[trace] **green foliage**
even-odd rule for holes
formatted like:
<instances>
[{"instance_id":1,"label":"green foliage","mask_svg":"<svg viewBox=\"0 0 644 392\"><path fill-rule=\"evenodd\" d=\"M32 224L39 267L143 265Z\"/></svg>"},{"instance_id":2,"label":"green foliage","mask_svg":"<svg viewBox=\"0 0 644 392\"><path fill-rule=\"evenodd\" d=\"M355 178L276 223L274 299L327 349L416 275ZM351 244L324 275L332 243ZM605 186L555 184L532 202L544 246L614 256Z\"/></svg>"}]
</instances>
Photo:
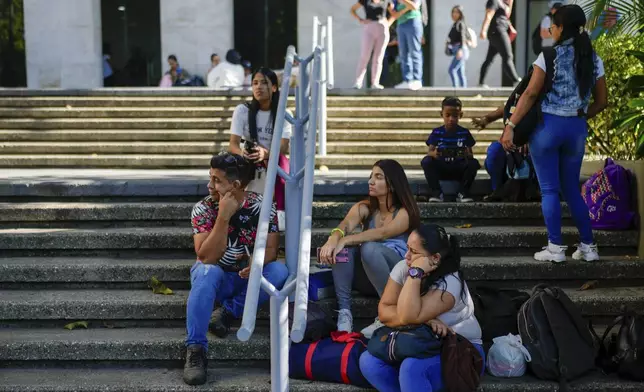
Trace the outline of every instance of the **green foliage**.
<instances>
[{"instance_id":1,"label":"green foliage","mask_svg":"<svg viewBox=\"0 0 644 392\"><path fill-rule=\"evenodd\" d=\"M590 153L611 157L615 159L634 159L637 155L636 141L637 137L636 133L625 131L623 124L619 124L614 121L620 119L626 114L634 111L629 106L629 100L637 96L629 84L633 76L641 77L644 72L644 65L637 57L626 55L627 52L636 50L644 47L644 34L636 35L607 35L601 36L592 43L597 53L603 60L606 73L606 79L608 87L608 108L590 121L589 137L587 145Z\"/></svg>"},{"instance_id":2,"label":"green foliage","mask_svg":"<svg viewBox=\"0 0 644 392\"><path fill-rule=\"evenodd\" d=\"M619 16L619 19L614 27L609 30L608 35L617 35L636 32L644 30L644 2L640 0L580 0L575 2L581 6L589 17L588 26L590 30L594 29L597 25L602 23L602 13L609 8L614 8Z\"/></svg>"},{"instance_id":3,"label":"green foliage","mask_svg":"<svg viewBox=\"0 0 644 392\"><path fill-rule=\"evenodd\" d=\"M644 71L638 75L631 76L626 83L627 92L632 96L628 103L628 110L619 117L612 125L612 126L618 130L620 134L627 138L635 138L636 158L644 158L644 100L642 93L644 90ZM644 52L640 51L628 51L627 56L636 58L639 61L641 66L644 67Z\"/></svg>"}]
</instances>

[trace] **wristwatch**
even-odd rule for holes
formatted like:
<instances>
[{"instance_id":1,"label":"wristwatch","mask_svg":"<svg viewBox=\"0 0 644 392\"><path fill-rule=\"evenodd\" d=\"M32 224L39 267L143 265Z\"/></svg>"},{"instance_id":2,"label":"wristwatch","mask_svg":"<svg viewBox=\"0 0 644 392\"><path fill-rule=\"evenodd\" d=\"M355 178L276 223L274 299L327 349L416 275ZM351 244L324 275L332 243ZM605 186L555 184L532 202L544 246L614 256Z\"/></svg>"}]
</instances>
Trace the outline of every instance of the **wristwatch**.
<instances>
[{"instance_id":1,"label":"wristwatch","mask_svg":"<svg viewBox=\"0 0 644 392\"><path fill-rule=\"evenodd\" d=\"M408 275L412 278L414 279L418 279L422 278L425 273L425 272L422 268L416 267L410 267L408 271Z\"/></svg>"}]
</instances>

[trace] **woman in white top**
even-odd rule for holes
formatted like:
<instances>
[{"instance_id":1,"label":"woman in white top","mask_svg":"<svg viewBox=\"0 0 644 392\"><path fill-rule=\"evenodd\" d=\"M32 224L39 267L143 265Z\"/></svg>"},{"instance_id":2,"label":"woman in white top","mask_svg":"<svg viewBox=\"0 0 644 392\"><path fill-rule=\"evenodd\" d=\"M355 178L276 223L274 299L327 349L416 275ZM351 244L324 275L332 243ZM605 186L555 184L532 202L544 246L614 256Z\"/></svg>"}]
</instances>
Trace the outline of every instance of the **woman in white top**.
<instances>
[{"instance_id":1,"label":"woman in white top","mask_svg":"<svg viewBox=\"0 0 644 392\"><path fill-rule=\"evenodd\" d=\"M474 314L474 307L471 296L460 269L460 258L458 241L439 225L422 225L410 235L407 243L408 249L404 259L396 265L391 273L378 307L379 320L391 328L428 323L436 333L444 337L448 333L458 333L470 341L484 358L481 328ZM360 358L360 369L367 380L380 392L401 391L436 391L443 390L445 386L442 377L440 356L422 359L406 358L399 367L387 364L366 351Z\"/></svg>"},{"instance_id":2,"label":"woman in white top","mask_svg":"<svg viewBox=\"0 0 644 392\"><path fill-rule=\"evenodd\" d=\"M252 102L241 104L236 107L233 113L231 125L231 133L228 150L231 153L241 155L257 163L257 167L255 180L250 183L247 190L263 194L266 165L269 158L279 98L279 88L277 76L273 71L263 66L252 74ZM288 153L291 130L291 124L285 120L280 147L280 153L284 155ZM283 210L283 189L284 185L282 181L277 181L275 198L278 210ZM281 165L287 161L281 158ZM281 167L287 171L289 167Z\"/></svg>"}]
</instances>

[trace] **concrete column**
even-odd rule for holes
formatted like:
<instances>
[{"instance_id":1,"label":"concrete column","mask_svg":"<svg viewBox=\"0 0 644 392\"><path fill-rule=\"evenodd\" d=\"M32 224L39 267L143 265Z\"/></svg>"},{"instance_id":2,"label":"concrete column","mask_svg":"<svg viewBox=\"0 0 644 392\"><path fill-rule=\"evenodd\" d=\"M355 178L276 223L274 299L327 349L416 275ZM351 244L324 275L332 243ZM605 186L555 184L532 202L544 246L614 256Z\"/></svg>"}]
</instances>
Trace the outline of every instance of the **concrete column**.
<instances>
[{"instance_id":1,"label":"concrete column","mask_svg":"<svg viewBox=\"0 0 644 392\"><path fill-rule=\"evenodd\" d=\"M94 88L103 86L102 59L101 25L100 0L24 0L24 19L28 88L38 89L43 88Z\"/></svg>"},{"instance_id":2,"label":"concrete column","mask_svg":"<svg viewBox=\"0 0 644 392\"><path fill-rule=\"evenodd\" d=\"M448 34L453 24L451 17L451 9L456 5L461 5L464 9L464 13L467 24L475 31L478 39L478 47L471 50L470 57L466 65L466 71L468 87L474 87L478 86L481 66L485 58L489 43L478 38L485 13L485 1L477 0L431 0L432 6L431 21L433 40L433 54L432 75L433 85L439 87L452 86L448 71L448 67L452 60L452 56L446 56L444 52ZM501 87L501 59L498 55L487 73L486 84L492 87Z\"/></svg>"},{"instance_id":3,"label":"concrete column","mask_svg":"<svg viewBox=\"0 0 644 392\"><path fill-rule=\"evenodd\" d=\"M217 53L223 58L227 50L234 47L234 15L233 0L193 0L184 2L173 0L160 0L162 60L162 70L167 71L167 57L172 54L176 55L181 66L193 75L198 75L205 78L206 74L210 67L210 57L211 53Z\"/></svg>"},{"instance_id":4,"label":"concrete column","mask_svg":"<svg viewBox=\"0 0 644 392\"><path fill-rule=\"evenodd\" d=\"M314 16L318 16L324 24L328 16L333 16L334 58L335 88L351 88L355 82L357 64L360 53L362 27L355 18L350 15L350 8L357 1L335 0L316 1L310 0L298 0L298 42L297 46L299 55L306 56L312 53L312 32Z\"/></svg>"}]
</instances>

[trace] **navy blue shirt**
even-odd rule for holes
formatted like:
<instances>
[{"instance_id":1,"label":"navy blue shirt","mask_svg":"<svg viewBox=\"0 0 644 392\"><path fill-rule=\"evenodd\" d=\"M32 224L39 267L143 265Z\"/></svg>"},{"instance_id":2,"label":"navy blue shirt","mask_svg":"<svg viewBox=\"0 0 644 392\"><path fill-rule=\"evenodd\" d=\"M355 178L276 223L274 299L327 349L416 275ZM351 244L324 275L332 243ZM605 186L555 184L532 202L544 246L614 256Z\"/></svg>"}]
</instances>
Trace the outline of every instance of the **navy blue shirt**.
<instances>
[{"instance_id":1,"label":"navy blue shirt","mask_svg":"<svg viewBox=\"0 0 644 392\"><path fill-rule=\"evenodd\" d=\"M447 131L443 125L441 127L434 129L427 139L426 144L435 146L439 149L452 148L452 149L468 147L473 147L476 143L473 137L468 129L458 126L455 130Z\"/></svg>"}]
</instances>

